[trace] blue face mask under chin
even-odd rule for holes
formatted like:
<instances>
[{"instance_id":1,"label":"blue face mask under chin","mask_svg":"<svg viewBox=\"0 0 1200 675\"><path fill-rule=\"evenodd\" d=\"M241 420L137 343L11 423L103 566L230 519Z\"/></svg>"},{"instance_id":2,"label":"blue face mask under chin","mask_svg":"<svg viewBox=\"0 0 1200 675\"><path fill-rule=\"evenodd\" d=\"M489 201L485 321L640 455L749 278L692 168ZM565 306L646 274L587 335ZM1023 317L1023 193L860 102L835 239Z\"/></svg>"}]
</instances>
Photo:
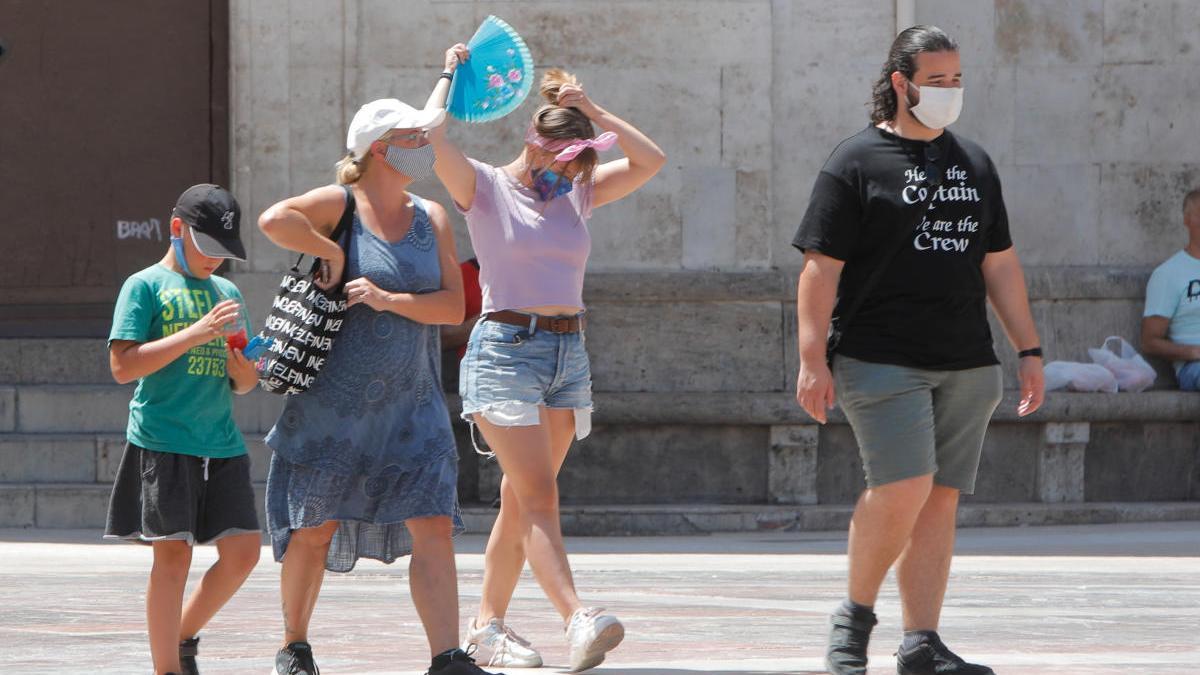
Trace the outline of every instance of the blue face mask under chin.
<instances>
[{"instance_id":1,"label":"blue face mask under chin","mask_svg":"<svg viewBox=\"0 0 1200 675\"><path fill-rule=\"evenodd\" d=\"M531 170L531 176L533 180L533 186L543 201L549 201L554 198L562 196L571 192L573 188L573 182L565 176L559 174L548 168Z\"/></svg>"},{"instance_id":2,"label":"blue face mask under chin","mask_svg":"<svg viewBox=\"0 0 1200 675\"><path fill-rule=\"evenodd\" d=\"M183 272L186 276L195 278L195 276L191 273L187 263L185 248L182 236L171 236L170 238L176 260Z\"/></svg>"}]
</instances>

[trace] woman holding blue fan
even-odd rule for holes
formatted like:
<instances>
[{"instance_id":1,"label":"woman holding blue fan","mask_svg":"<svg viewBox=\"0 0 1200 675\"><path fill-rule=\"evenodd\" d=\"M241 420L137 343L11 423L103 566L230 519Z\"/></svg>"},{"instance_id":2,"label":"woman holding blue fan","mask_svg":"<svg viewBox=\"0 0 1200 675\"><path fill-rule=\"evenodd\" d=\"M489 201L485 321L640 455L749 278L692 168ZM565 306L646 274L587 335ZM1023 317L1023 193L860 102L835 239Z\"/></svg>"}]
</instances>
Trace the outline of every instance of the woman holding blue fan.
<instances>
[{"instance_id":1,"label":"woman holding blue fan","mask_svg":"<svg viewBox=\"0 0 1200 675\"><path fill-rule=\"evenodd\" d=\"M589 435L592 409L590 368L585 348L582 285L591 242L587 222L593 210L631 194L662 169L666 157L656 144L634 127L593 102L573 75L552 69L542 78L540 92L546 102L534 114L516 158L499 167L468 158L446 138L445 124L430 132L437 159L434 170L465 217L480 269L483 298L482 315L469 340L460 378L464 420L478 426L502 468L501 509L489 539L479 615L468 624L466 641L483 665L539 667L542 663L539 653L504 624L504 616L527 558L541 586L564 620L572 673L595 667L624 637L624 628L616 618L582 604L576 593L561 534L556 478L573 440ZM460 43L446 52L446 80L473 55ZM616 144L626 157L600 164L598 152ZM451 85L439 80L429 104L442 106Z\"/></svg>"}]
</instances>

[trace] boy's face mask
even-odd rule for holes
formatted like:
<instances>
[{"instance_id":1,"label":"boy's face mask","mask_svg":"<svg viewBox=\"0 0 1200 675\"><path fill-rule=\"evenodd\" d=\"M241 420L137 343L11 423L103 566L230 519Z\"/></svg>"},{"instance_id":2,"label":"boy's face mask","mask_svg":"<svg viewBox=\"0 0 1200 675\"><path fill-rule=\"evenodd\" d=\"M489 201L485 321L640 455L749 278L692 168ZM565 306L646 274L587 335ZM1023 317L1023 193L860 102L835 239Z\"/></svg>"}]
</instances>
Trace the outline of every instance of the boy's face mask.
<instances>
[{"instance_id":1,"label":"boy's face mask","mask_svg":"<svg viewBox=\"0 0 1200 675\"><path fill-rule=\"evenodd\" d=\"M193 278L200 279L191 270L188 263L186 247L184 241L185 236L190 239L193 248L202 259L206 258L211 259L212 257L206 255L196 242L195 235L190 233L190 227L185 225L188 229L186 235L182 228L179 236L171 235L170 239L172 247L176 260L184 275Z\"/></svg>"},{"instance_id":2,"label":"boy's face mask","mask_svg":"<svg viewBox=\"0 0 1200 675\"><path fill-rule=\"evenodd\" d=\"M182 231L179 237L172 235L170 238L176 260L185 275L186 276L195 278L188 266L186 253Z\"/></svg>"},{"instance_id":3,"label":"boy's face mask","mask_svg":"<svg viewBox=\"0 0 1200 675\"><path fill-rule=\"evenodd\" d=\"M549 201L553 199L570 193L573 188L573 182L564 175L558 173L546 166L545 168L531 170L533 186L543 201Z\"/></svg>"}]
</instances>

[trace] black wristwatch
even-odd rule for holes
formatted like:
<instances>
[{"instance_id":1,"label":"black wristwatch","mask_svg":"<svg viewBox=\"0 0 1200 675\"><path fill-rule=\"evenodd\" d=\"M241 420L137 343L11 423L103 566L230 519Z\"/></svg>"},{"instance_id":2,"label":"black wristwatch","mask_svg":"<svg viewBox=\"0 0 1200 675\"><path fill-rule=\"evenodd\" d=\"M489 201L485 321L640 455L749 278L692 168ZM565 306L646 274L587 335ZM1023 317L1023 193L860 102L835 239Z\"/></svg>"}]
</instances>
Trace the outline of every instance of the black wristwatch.
<instances>
[{"instance_id":1,"label":"black wristwatch","mask_svg":"<svg viewBox=\"0 0 1200 675\"><path fill-rule=\"evenodd\" d=\"M1019 351L1018 358L1033 357L1043 358L1043 351L1040 346L1028 349Z\"/></svg>"}]
</instances>

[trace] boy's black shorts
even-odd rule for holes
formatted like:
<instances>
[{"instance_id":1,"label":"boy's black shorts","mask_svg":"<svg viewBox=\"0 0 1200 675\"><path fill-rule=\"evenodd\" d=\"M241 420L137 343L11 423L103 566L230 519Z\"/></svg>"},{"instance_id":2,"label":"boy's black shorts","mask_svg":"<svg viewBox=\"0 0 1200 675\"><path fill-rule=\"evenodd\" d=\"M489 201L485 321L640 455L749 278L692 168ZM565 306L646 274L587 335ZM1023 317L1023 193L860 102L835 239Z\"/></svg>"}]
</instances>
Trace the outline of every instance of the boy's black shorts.
<instances>
[{"instance_id":1,"label":"boy's black shorts","mask_svg":"<svg viewBox=\"0 0 1200 675\"><path fill-rule=\"evenodd\" d=\"M110 500L105 537L145 541L183 540L191 544L212 542L225 536L260 531L250 473L250 463L247 455L224 459L206 458L174 453L153 451L128 443L123 455Z\"/></svg>"}]
</instances>

